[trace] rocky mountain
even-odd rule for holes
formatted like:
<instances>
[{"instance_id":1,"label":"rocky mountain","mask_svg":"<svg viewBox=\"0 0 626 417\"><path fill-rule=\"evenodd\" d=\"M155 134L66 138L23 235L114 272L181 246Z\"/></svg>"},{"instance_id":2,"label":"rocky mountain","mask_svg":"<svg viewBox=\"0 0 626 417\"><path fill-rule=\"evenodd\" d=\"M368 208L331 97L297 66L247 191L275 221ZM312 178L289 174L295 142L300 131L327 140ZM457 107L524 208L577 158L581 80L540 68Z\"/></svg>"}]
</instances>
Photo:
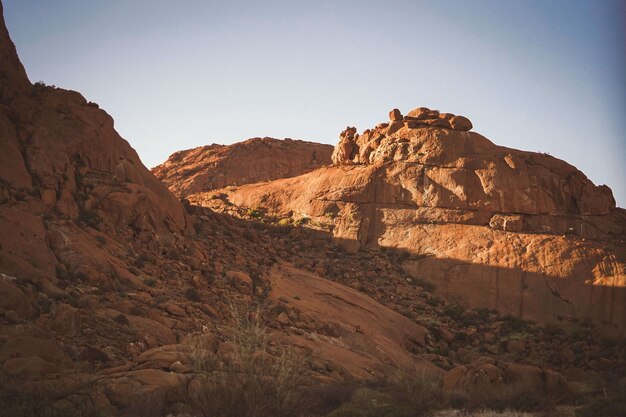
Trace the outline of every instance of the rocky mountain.
<instances>
[{"instance_id":1,"label":"rocky mountain","mask_svg":"<svg viewBox=\"0 0 626 417\"><path fill-rule=\"evenodd\" d=\"M224 187L255 183L300 175L331 163L332 146L298 140L286 139L282 140L267 138L254 138L231 145L223 145L215 144L177 152L171 155L166 162L152 169L153 174L167 185L173 193L180 197Z\"/></svg>"},{"instance_id":2,"label":"rocky mountain","mask_svg":"<svg viewBox=\"0 0 626 417\"><path fill-rule=\"evenodd\" d=\"M114 130L112 117L76 92L29 81L1 17L0 22L0 398L0 415L19 416L242 416L345 415L355 409L409 415L443 406L543 408L545 401L571 403L572 397L590 399L617 393L625 371L624 351L614 325L610 336L594 323L567 321L542 325L487 309L468 308L412 272L433 262L429 277L448 276L456 266L437 270L436 256L420 256L414 234L423 222L409 199L413 172L402 151L407 143L380 140L380 146L398 150L398 168L369 161L371 152L362 151L375 137L346 133L333 165L291 178L206 193L184 194L219 183L204 176L203 150L187 153L196 180L187 183L182 165L166 174L185 198L182 202L144 166L131 146ZM563 242L573 245L561 268L585 271L606 253L614 253L614 269L623 261L619 240L622 212L612 207L609 193L576 178L569 193L583 202L589 193L609 210L597 214L592 200L582 214L571 213L557 221L581 221L597 234L586 238L510 231L479 210L454 210L428 205L429 227L447 224L468 236L438 234L462 247L478 248L497 235L502 259L519 259L509 253L514 236L542 236L526 250L541 260ZM298 148L293 169L302 169L314 159L308 150L318 150L317 161L330 157L323 145L261 139L216 151L218 168L236 167L236 154L247 147L272 148L286 160ZM417 131L468 134L469 120L458 116L425 117L410 114L405 126L388 135ZM389 233L365 214L370 209L389 224ZM591 270L610 278L607 263ZM251 204L229 205L228 198L245 198ZM215 205L217 210L190 204L189 200ZM412 215L400 213L397 201L403 202ZM621 302L608 291L606 304ZM437 249L436 236L422 244ZM591 256L585 265L576 263L581 256ZM269 159L256 170L271 169ZM304 201L323 189L327 194ZM403 238L406 244L385 244ZM279 176L296 174L286 168ZM255 190L269 189L264 198ZM280 221L289 214L293 222Z\"/></svg>"},{"instance_id":3,"label":"rocky mountain","mask_svg":"<svg viewBox=\"0 0 626 417\"><path fill-rule=\"evenodd\" d=\"M404 250L411 255L403 264L413 277L427 280L436 285L438 293L469 306L491 308L501 312L544 321L564 317L575 319L583 318L618 326L623 330L626 323L626 211L617 207L608 186L596 186L574 167L549 155L522 151L498 146L479 134L471 131L472 125L468 118L417 107L404 117L397 108L390 112L390 120L360 134L352 126L343 131L333 154L334 165L297 177L188 196L192 203L233 212L233 207L262 207L270 216L307 222L327 230L351 252L389 248Z\"/></svg>"},{"instance_id":4,"label":"rocky mountain","mask_svg":"<svg viewBox=\"0 0 626 417\"><path fill-rule=\"evenodd\" d=\"M162 415L177 410L206 409L199 398L213 389L206 377L208 363L225 370L234 359L246 361L240 337L252 336L258 353L269 358L246 363L260 367L270 380L276 366L305 377L287 388L290 395L323 383L380 378L397 373L397 365L441 374L443 370L417 354L432 342L425 327L362 293L292 265L315 246L332 255L339 252L330 240L316 236L288 237L289 230L247 225L232 218L185 206L143 166L135 151L115 132L112 118L78 93L29 81L2 20L0 27L0 159L0 409L12 415L85 415L95 409L111 415ZM311 149L306 162L328 160L331 153L322 145L254 140L247 145L279 150L285 147ZM255 389L285 390L265 381ZM308 360L287 362L287 351ZM237 381L224 389L238 387Z\"/></svg>"}]
</instances>

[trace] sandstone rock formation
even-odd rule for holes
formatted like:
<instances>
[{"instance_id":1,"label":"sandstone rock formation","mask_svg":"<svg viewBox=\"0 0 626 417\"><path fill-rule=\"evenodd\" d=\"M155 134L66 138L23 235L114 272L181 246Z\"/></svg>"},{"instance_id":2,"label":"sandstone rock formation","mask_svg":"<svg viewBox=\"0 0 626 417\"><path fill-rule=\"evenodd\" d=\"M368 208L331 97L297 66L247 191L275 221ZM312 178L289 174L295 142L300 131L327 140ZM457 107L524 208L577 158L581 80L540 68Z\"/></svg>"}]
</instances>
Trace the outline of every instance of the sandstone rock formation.
<instances>
[{"instance_id":1,"label":"sandstone rock formation","mask_svg":"<svg viewBox=\"0 0 626 417\"><path fill-rule=\"evenodd\" d=\"M549 320L559 317L585 317L623 327L626 323L626 246L626 212L617 207L608 186L596 186L574 167L549 155L499 147L479 134L468 131L472 124L466 118L418 108L402 119L404 125L390 133L389 124L383 123L360 134L351 127L342 132L333 155L334 165L294 178L218 191L228 203L241 207L264 207L269 215L305 220L332 231L333 236L351 251L383 247L406 250L414 255L403 264L416 276L436 283L441 294L458 299L468 305L493 308L499 311L536 319ZM198 193L189 197L194 204L218 207L223 202ZM400 115L394 110L390 113L391 123L399 123Z\"/></svg>"},{"instance_id":2,"label":"sandstone rock formation","mask_svg":"<svg viewBox=\"0 0 626 417\"><path fill-rule=\"evenodd\" d=\"M269 337L305 336L307 341L326 331L327 317L321 317L314 306L337 293L349 298L357 292L318 277L315 283L321 294L306 300L312 304L298 305L298 313L309 318L306 325L299 322L281 329L285 316L275 323L266 298L273 288L271 266L287 256L285 242L270 230L249 229L228 218L201 212L193 214L142 164L133 148L115 132L111 117L77 93L29 81L0 18L0 206L0 407L21 406L21 400L13 390L45 392L68 407L91 405L111 415L145 415L145 407L156 407L155 416L190 406L190 391L201 369L190 360L191 336L202 335L213 339L218 352L228 351L225 328L229 328L229 311L258 308L258 314L273 325ZM380 354L364 349L371 341L379 342L407 364L437 369L434 365L417 357L418 349L425 350L425 329L363 294L359 302L390 322L363 323L369 334L343 341L338 336L324 335L324 343L334 349L319 349L314 355L320 368L305 370L309 383L375 377L365 369L376 368L378 378L395 371ZM327 370L342 368L340 352L355 352L352 368L340 373ZM320 150L318 162L331 153L322 146L297 143L293 146ZM252 141L262 147L290 147L290 142ZM345 305L346 315L361 307ZM391 322L407 329L397 334ZM376 326L385 326L380 340ZM293 273L311 274L292 269Z\"/></svg>"},{"instance_id":3,"label":"sandstone rock formation","mask_svg":"<svg viewBox=\"0 0 626 417\"><path fill-rule=\"evenodd\" d=\"M253 210L255 223L181 202L143 166L134 150L114 131L111 117L77 93L39 84L31 85L0 18L0 312L0 405L2 412L40 415L38 407L50 406L58 416L64 410L95 411L113 416L198 414L193 401L203 394L202 381L209 371L237 375L241 364L236 356L238 316L262 328L272 350L254 350L253 361L271 363L289 352L307 358L300 369L308 393L320 383L358 384L360 380L387 381L407 371L423 371L442 376L448 368L447 381L464 385L484 355L495 361L507 381L525 380L543 389L543 378L565 383L550 367L584 378L623 375L626 367L619 345L604 343L594 328L584 324L585 338L572 341L562 328L545 328L491 311L466 309L434 294L426 281L413 278L403 264L408 258L400 251L344 252L326 231L264 223L262 209ZM415 238L423 238L425 251L458 245L460 232L468 236L459 253L470 250L484 256L481 247L497 237L500 251L479 260L486 264L492 259L534 266L527 254L510 253L510 239L517 251L527 241L515 241L533 224L525 214L522 222L515 214L459 215L454 235L428 227L423 230L435 235L427 240L412 216L395 218L398 196L413 204L398 179L388 188L386 172L375 165L352 165L322 168L310 174L244 189L288 184L291 188L269 193L260 201L276 213L294 203L293 217L334 224L337 237L345 236L347 244L364 235L363 248L406 240L407 247L416 248ZM615 245L614 240L584 242L575 235L551 244L552 234L530 235L529 251L542 262L556 251L563 255L563 271L575 267L584 273ZM379 226L376 213L383 213L390 229L378 240L366 237ZM546 365L539 368L519 365L534 353ZM614 262L592 270L608 277L610 265L619 265L621 255L616 251ZM447 279L458 265L432 271ZM609 205L609 215L598 214L596 224L603 225L615 210ZM209 354L215 368L210 370L198 359ZM451 129L402 126L394 135L408 129ZM389 178L399 178L400 172L391 168ZM568 252L558 245L572 241ZM273 379L262 373L263 382L270 384ZM412 263L435 257L409 258ZM589 222L587 214L572 217ZM585 192L600 195L592 186ZM545 249L538 257L536 245Z\"/></svg>"},{"instance_id":4,"label":"sandstone rock formation","mask_svg":"<svg viewBox=\"0 0 626 417\"><path fill-rule=\"evenodd\" d=\"M394 109L389 113L390 123L381 123L374 128L365 130L361 135L357 134L355 127L347 127L340 135L340 141L333 154L332 159L335 164L366 163L371 163L381 158L380 152L385 152L387 144L381 142L386 137L390 137L402 128L413 129L428 127L438 127L458 131L468 131L472 129L472 123L465 117L447 113L443 113L423 107L419 107L411 111L404 118L398 109ZM379 152L374 151L381 148Z\"/></svg>"},{"instance_id":5,"label":"sandstone rock formation","mask_svg":"<svg viewBox=\"0 0 626 417\"><path fill-rule=\"evenodd\" d=\"M173 193L180 197L233 185L241 185L297 176L331 163L332 146L310 142L288 139L280 140L267 138L255 138L231 145L222 145L214 144L174 153L162 164L152 169L153 174L165 183Z\"/></svg>"},{"instance_id":6,"label":"sandstone rock formation","mask_svg":"<svg viewBox=\"0 0 626 417\"><path fill-rule=\"evenodd\" d=\"M92 233L99 232L117 236L133 237L172 244L191 227L180 202L143 166L134 150L114 131L112 118L92 103L87 102L79 93L46 86L41 83L31 85L20 63L4 26L0 32L2 44L2 59L0 63L0 86L2 106L0 110L0 136L2 151L0 165L0 201L0 215L3 219L3 231L0 235L0 262L3 266L3 272L45 286L50 291L59 286L57 273L85 273L93 284L106 277L115 280L120 276L106 257L95 252L88 254L82 237L89 233L80 228L79 224L91 226ZM61 218L64 222L51 222Z\"/></svg>"},{"instance_id":7,"label":"sandstone rock formation","mask_svg":"<svg viewBox=\"0 0 626 417\"><path fill-rule=\"evenodd\" d=\"M301 322L300 327L317 331L313 337L298 335L286 335L292 344L308 347L315 357L324 359L342 356L341 368L352 375L367 379L374 373L380 376L392 374L397 366L407 370L417 367L412 354L425 351L427 330L403 316L382 306L370 298L354 290L337 283L332 283L313 274L285 265L276 265L271 273L272 291L268 299L273 313L287 312L285 325ZM440 373L442 371L426 361L422 360L421 368ZM349 350L344 348L350 346Z\"/></svg>"}]
</instances>

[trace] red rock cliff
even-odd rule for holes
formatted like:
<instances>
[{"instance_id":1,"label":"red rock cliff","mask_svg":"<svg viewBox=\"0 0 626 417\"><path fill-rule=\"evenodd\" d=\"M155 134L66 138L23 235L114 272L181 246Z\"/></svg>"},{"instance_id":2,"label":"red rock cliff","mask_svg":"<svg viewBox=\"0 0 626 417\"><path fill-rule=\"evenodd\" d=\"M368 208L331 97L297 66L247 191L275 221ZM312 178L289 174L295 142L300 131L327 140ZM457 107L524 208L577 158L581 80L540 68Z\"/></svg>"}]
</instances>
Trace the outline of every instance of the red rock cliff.
<instances>
[{"instance_id":1,"label":"red rock cliff","mask_svg":"<svg viewBox=\"0 0 626 417\"><path fill-rule=\"evenodd\" d=\"M542 320L560 317L589 317L597 320L625 325L626 309L626 215L624 209L617 209L609 187L595 185L573 166L552 156L497 146L480 134L470 131L472 125L468 118L417 107L405 117L396 109L390 112L390 120L360 134L351 126L343 132L333 154L334 165L294 178L226 190L227 201L238 206L267 208L269 214L296 219L303 218L331 229L333 236L352 252L382 247L402 249L414 254L404 265L416 276L434 281L441 293L466 303ZM221 201L199 194L190 198L195 204L220 205Z\"/></svg>"},{"instance_id":2,"label":"red rock cliff","mask_svg":"<svg viewBox=\"0 0 626 417\"><path fill-rule=\"evenodd\" d=\"M167 185L178 196L183 197L199 192L207 191L233 185L240 185L297 176L331 163L332 146L310 142L288 139L281 140L270 138L255 138L231 145L221 145L215 144L177 152L171 155L166 162L152 169L153 173Z\"/></svg>"}]
</instances>

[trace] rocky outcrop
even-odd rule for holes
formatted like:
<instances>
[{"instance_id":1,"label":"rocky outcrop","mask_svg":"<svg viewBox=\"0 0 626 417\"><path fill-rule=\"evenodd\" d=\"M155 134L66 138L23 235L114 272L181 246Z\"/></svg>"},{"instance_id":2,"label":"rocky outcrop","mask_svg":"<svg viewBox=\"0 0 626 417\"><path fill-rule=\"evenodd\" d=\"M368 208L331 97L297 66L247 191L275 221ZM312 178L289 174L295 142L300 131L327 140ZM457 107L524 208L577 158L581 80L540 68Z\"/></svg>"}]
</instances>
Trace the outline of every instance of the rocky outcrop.
<instances>
[{"instance_id":1,"label":"rocky outcrop","mask_svg":"<svg viewBox=\"0 0 626 417\"><path fill-rule=\"evenodd\" d=\"M32 281L52 291L59 285L59 275L81 273L91 276L94 282L120 275L110 265L109 259L95 251L87 256L89 246L97 246L92 237L78 226L89 226L91 230L126 239L138 236L142 239L174 244L178 237L192 229L180 202L143 166L137 154L115 130L110 116L76 92L64 90L39 83L32 85L28 79L3 23L0 27L0 148L0 216L3 230L0 234L0 264L4 273Z\"/></svg>"},{"instance_id":2,"label":"rocky outcrop","mask_svg":"<svg viewBox=\"0 0 626 417\"><path fill-rule=\"evenodd\" d=\"M502 362L498 362L492 359L483 357L478 359L467 365L463 365L453 368L444 375L443 382L444 390L450 392L458 392L473 396L482 396L485 400L488 396L495 400L505 392L525 393L549 397L557 401L572 397L572 390L565 377L561 374L552 370L540 368L536 366Z\"/></svg>"},{"instance_id":3,"label":"rocky outcrop","mask_svg":"<svg viewBox=\"0 0 626 417\"><path fill-rule=\"evenodd\" d=\"M114 131L111 117L77 93L29 82L0 19L0 371L0 400L5 414L36 415L53 413L124 415L201 415L193 399L215 399L214 391L202 391L203 380L214 371L236 379L242 368L237 343L246 345L248 362L274 365L279 359L304 357L298 374L315 394L315 384L389 380L400 372L427 371L439 376L447 369L466 365L470 376L477 356L506 354L519 361L528 352L561 358L554 364L561 369L576 365L574 375L595 376L604 368L623 376L623 355L618 345L603 345L594 328L584 325L589 337L572 344L566 335L499 316L493 312L465 310L434 295L427 282L410 276L406 262L433 259L427 256L408 258L398 250L346 253L323 231L245 221L181 202L142 165L134 150ZM435 224L418 234L413 218L399 216L397 203L376 203L408 194L391 192L379 166L350 164L320 169L312 173L275 182L291 187L262 196L247 193L278 213L288 209L298 220L331 224L349 246L356 235L364 250L379 245L418 248L416 241L425 245L417 253L459 246L459 255L472 250L486 264L484 239L498 238L501 248L534 223L525 214L522 222L513 214L490 219L447 211L467 235L466 245L458 245L460 233L448 236ZM582 275L608 248L576 240L575 256L563 251L563 268L578 267ZM554 376L545 369L506 366L503 377L543 384L541 378ZM491 256L504 262L535 264L532 257L520 259L498 250ZM269 366L281 375L253 372L265 385L283 376L285 368ZM265 212L258 206L249 216L266 222ZM440 275L448 280L450 271L458 271L459 263L446 267ZM608 268L622 261L618 260L595 272L608 276ZM534 247L526 245L528 252L545 262ZM555 249L547 245L544 257L554 256ZM470 230L464 222L483 222ZM583 266L578 261L596 250ZM393 112L392 119L399 122L400 112ZM427 220L438 212L423 212Z\"/></svg>"},{"instance_id":4,"label":"rocky outcrop","mask_svg":"<svg viewBox=\"0 0 626 417\"><path fill-rule=\"evenodd\" d=\"M544 320L560 317L586 317L623 326L625 314L626 212L617 207L608 186L596 186L580 171L565 162L548 155L501 147L469 129L472 123L458 116L445 116L449 123L419 123L401 116L394 110L390 113L391 123L402 120L403 126L389 134L389 124L384 123L359 135L355 128L347 128L341 135L333 156L334 165L298 177L219 191L227 202L239 207L264 207L269 215L300 220L332 230L333 237L351 251L383 247L407 250L413 255L404 265L417 277L432 280L443 294L474 306L482 306L513 314ZM199 194L189 197L194 204L220 207L222 200ZM440 120L437 112L419 108L408 114L427 121Z\"/></svg>"},{"instance_id":5,"label":"rocky outcrop","mask_svg":"<svg viewBox=\"0 0 626 417\"><path fill-rule=\"evenodd\" d=\"M394 373L394 368L411 369L416 366L437 373L442 372L424 359L416 362L414 354L426 352L426 329L355 290L287 265L275 265L271 273L272 291L266 302L271 313L276 316L282 327L296 324L299 327L308 330L304 335L290 335L285 338L293 344L307 347L313 353L314 359L325 361L337 356L337 349L349 347L342 355L341 368L355 377L366 379L376 376L380 377Z\"/></svg>"},{"instance_id":6,"label":"rocky outcrop","mask_svg":"<svg viewBox=\"0 0 626 417\"><path fill-rule=\"evenodd\" d=\"M381 123L373 129L367 129L360 135L356 133L356 127L347 127L340 135L340 142L336 147L332 157L334 164L371 163L381 159L381 153L389 143L382 143L385 137L391 137L402 129L415 129L427 127L437 127L462 132L471 130L473 126L470 120L463 116L459 116L449 113L443 113L423 107L419 107L411 111L404 117L398 109L389 111L389 123ZM383 148L378 152L374 151Z\"/></svg>"},{"instance_id":7,"label":"rocky outcrop","mask_svg":"<svg viewBox=\"0 0 626 417\"><path fill-rule=\"evenodd\" d=\"M419 122L407 122L408 115L403 118L404 127L390 134L385 122L358 135L355 128L347 128L341 135L333 157L334 165L358 164L384 167L388 172L381 175L394 177L401 189L374 202L391 204L401 202L421 207L443 208L457 210L472 210L490 213L503 213L535 215L605 215L615 208L615 202L609 188L605 186L596 187L575 167L548 155L514 150L497 146L479 134L468 131L472 124L466 118L421 108L410 111ZM454 129L450 121L463 120L460 124L463 128ZM421 118L431 114L446 118Z\"/></svg>"},{"instance_id":8,"label":"rocky outcrop","mask_svg":"<svg viewBox=\"0 0 626 417\"><path fill-rule=\"evenodd\" d=\"M300 175L331 163L332 146L305 141L288 139L280 140L267 138L255 138L231 145L221 145L215 144L177 152L171 155L166 162L152 169L155 176L160 179L180 198L191 194L226 187L261 182Z\"/></svg>"}]
</instances>

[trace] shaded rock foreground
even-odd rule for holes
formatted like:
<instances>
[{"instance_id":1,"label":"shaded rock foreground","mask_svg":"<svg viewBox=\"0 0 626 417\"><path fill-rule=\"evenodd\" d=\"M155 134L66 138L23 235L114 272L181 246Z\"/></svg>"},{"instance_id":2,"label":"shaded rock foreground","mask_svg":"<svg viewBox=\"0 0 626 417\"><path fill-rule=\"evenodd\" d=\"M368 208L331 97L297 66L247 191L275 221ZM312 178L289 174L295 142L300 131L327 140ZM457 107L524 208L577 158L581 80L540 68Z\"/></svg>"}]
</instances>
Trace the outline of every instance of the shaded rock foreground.
<instances>
[{"instance_id":1,"label":"shaded rock foreground","mask_svg":"<svg viewBox=\"0 0 626 417\"><path fill-rule=\"evenodd\" d=\"M349 252L390 248L405 250L412 255L403 264L415 278L425 279L436 285L438 293L469 306L491 308L503 313L545 321L561 318L578 319L585 318L623 329L626 322L626 245L626 211L617 207L608 186L596 186L573 166L549 155L512 149L498 146L479 134L471 131L472 123L466 118L420 107L403 116L397 108L390 112L390 120L360 134L352 126L343 131L333 154L334 165L297 177L188 196L191 202L231 213L241 212L242 208L261 207L269 215L288 221L304 222L330 232Z\"/></svg>"}]
</instances>

